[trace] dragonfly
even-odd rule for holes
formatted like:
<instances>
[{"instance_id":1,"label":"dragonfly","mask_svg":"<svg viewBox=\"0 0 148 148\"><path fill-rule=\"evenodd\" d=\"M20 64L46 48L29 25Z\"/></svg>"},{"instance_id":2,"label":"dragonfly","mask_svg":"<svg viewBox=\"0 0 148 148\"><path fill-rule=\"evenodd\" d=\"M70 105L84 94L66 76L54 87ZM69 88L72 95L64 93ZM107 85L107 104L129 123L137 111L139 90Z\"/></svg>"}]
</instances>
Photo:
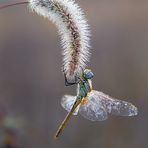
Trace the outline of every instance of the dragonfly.
<instances>
[{"instance_id":1,"label":"dragonfly","mask_svg":"<svg viewBox=\"0 0 148 148\"><path fill-rule=\"evenodd\" d=\"M68 95L64 95L61 101L61 104L64 109L68 111L68 113L64 120L59 127L55 135L55 138L58 138L65 128L72 115L78 115L79 112L84 118L85 118L92 121L103 121L107 119L109 114L120 116L134 116L138 114L138 109L131 103L113 98L108 95L104 94L104 93L99 91L93 90L92 85L92 79L94 75L91 70L87 69L85 69L82 73L80 79L78 83L77 94L76 96Z\"/></svg>"}]
</instances>

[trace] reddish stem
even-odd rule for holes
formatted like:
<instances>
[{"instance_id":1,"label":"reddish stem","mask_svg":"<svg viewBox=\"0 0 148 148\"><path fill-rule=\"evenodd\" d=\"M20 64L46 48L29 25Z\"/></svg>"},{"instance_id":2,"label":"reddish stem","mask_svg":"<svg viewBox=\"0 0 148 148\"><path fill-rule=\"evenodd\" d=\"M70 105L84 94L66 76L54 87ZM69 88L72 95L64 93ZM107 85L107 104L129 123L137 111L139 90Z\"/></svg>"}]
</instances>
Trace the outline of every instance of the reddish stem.
<instances>
[{"instance_id":1,"label":"reddish stem","mask_svg":"<svg viewBox=\"0 0 148 148\"><path fill-rule=\"evenodd\" d=\"M9 7L18 5L30 3L27 1L22 1L24 2L19 2L11 4L4 5L0 6L0 9L3 9Z\"/></svg>"}]
</instances>

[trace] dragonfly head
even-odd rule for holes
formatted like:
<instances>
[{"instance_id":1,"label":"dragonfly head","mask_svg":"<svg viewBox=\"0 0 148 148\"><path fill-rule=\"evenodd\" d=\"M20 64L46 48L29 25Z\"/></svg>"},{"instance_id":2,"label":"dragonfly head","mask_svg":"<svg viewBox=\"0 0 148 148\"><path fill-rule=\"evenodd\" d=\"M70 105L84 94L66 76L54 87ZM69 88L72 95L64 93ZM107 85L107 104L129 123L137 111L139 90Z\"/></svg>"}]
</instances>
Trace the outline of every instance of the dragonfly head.
<instances>
[{"instance_id":1,"label":"dragonfly head","mask_svg":"<svg viewBox=\"0 0 148 148\"><path fill-rule=\"evenodd\" d=\"M92 79L94 75L92 71L90 69L86 69L85 68L84 73L83 75L85 79Z\"/></svg>"}]
</instances>

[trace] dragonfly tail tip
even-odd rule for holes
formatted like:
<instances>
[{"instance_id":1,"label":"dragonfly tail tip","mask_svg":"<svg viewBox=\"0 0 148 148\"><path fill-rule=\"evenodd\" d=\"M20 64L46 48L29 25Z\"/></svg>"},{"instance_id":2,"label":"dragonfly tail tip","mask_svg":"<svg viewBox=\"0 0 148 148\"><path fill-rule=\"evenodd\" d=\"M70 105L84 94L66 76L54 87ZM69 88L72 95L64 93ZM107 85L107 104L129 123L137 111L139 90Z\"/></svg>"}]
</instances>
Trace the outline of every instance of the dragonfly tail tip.
<instances>
[{"instance_id":1,"label":"dragonfly tail tip","mask_svg":"<svg viewBox=\"0 0 148 148\"><path fill-rule=\"evenodd\" d=\"M56 136L55 134L53 138L55 139L53 140L55 140L59 139L58 138L57 134Z\"/></svg>"}]
</instances>

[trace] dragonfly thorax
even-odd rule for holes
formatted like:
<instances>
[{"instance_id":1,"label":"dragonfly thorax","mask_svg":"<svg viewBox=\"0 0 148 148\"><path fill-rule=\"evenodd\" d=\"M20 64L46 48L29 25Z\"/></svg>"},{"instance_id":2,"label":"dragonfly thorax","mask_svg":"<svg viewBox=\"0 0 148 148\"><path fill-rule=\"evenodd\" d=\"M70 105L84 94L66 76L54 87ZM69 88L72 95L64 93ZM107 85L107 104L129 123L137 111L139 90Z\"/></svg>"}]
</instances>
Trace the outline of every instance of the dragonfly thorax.
<instances>
[{"instance_id":1,"label":"dragonfly thorax","mask_svg":"<svg viewBox=\"0 0 148 148\"><path fill-rule=\"evenodd\" d=\"M90 82L92 80L85 79L87 80L81 81L79 82L78 87L78 94L77 92L78 96L80 96L82 98L87 96L87 94L91 91L91 87Z\"/></svg>"}]
</instances>

